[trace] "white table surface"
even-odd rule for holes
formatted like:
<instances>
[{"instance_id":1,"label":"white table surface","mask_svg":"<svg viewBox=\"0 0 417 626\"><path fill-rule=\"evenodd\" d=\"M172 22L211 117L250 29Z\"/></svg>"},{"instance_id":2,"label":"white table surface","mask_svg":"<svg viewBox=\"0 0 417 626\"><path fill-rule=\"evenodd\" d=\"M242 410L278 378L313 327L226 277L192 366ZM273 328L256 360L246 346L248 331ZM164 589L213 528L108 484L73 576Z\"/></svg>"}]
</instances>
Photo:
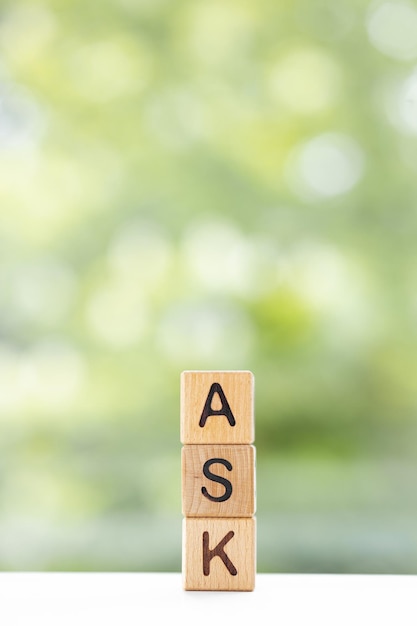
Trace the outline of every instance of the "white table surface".
<instances>
[{"instance_id":1,"label":"white table surface","mask_svg":"<svg viewBox=\"0 0 417 626\"><path fill-rule=\"evenodd\" d=\"M0 626L90 626L160 624L178 623L182 626L189 624L195 626L232 624L238 626L270 623L282 626L316 625L325 626L357 625L376 626L384 625L399 626L417 626L417 577L411 576L304 575L257 574L255 592L183 592L180 573L0 573Z\"/></svg>"}]
</instances>

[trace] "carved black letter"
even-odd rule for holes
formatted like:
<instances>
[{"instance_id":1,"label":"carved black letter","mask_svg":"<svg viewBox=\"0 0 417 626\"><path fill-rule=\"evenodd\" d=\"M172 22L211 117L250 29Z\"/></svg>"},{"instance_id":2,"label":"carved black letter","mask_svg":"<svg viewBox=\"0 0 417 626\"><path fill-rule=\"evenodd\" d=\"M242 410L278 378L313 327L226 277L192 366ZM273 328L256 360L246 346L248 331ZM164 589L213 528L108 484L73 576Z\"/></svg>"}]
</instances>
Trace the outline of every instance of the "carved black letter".
<instances>
[{"instance_id":1,"label":"carved black letter","mask_svg":"<svg viewBox=\"0 0 417 626\"><path fill-rule=\"evenodd\" d=\"M229 531L223 539L218 544L214 549L210 550L209 547L209 534L206 530L203 534L203 572L204 576L208 576L210 573L210 562L213 557L219 556L230 573L233 576L237 575L237 570L227 555L224 551L224 547L234 535L234 531Z\"/></svg>"},{"instance_id":2,"label":"carved black letter","mask_svg":"<svg viewBox=\"0 0 417 626\"><path fill-rule=\"evenodd\" d=\"M208 460L204 463L203 470L204 476L210 480L212 480L221 484L225 487L225 491L223 495L216 497L209 494L205 486L201 488L203 495L213 502L222 502L228 500L232 494L232 485L229 480L221 476L212 473L209 469L211 465L215 463L219 463L223 465L230 471L232 470L232 466L230 462L224 459L218 458L213 458Z\"/></svg>"},{"instance_id":3,"label":"carved black letter","mask_svg":"<svg viewBox=\"0 0 417 626\"><path fill-rule=\"evenodd\" d=\"M210 388L201 417L199 423L199 427L204 427L208 417L212 415L225 415L233 428L236 422L228 402L221 386L219 383L213 383ZM211 405L213 397L216 392L219 395L222 405L220 409L216 410L212 409Z\"/></svg>"}]
</instances>

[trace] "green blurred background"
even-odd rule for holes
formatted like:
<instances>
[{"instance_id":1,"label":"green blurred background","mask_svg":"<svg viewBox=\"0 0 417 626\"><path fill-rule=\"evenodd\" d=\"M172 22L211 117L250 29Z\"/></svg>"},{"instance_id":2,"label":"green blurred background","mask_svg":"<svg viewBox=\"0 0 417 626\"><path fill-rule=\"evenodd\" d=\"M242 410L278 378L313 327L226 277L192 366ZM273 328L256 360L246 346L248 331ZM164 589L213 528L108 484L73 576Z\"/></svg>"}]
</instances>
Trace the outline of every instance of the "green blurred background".
<instances>
[{"instance_id":1,"label":"green blurred background","mask_svg":"<svg viewBox=\"0 0 417 626\"><path fill-rule=\"evenodd\" d=\"M349 0L208 0L16 0L0 3L0 568L6 570L180 571L181 563L179 380L183 369L251 369L256 381L258 572L417 573L417 253L417 2Z\"/></svg>"}]
</instances>

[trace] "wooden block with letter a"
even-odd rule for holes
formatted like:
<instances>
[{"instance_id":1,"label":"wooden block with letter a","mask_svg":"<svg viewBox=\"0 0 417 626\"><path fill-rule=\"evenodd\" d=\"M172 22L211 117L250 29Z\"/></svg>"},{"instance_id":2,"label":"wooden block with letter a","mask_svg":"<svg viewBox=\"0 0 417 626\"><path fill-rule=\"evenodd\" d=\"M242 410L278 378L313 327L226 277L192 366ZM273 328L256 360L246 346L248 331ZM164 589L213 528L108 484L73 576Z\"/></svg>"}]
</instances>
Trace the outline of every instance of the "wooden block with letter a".
<instances>
[{"instance_id":1,"label":"wooden block with letter a","mask_svg":"<svg viewBox=\"0 0 417 626\"><path fill-rule=\"evenodd\" d=\"M220 519L206 518L183 518L183 586L185 590L230 591L253 591L255 584L256 544L255 540L256 526L256 518L224 518Z\"/></svg>"},{"instance_id":2,"label":"wooden block with letter a","mask_svg":"<svg viewBox=\"0 0 417 626\"><path fill-rule=\"evenodd\" d=\"M224 444L251 444L254 439L254 377L250 371L184 371L181 376L181 443L186 444L207 444L211 443Z\"/></svg>"}]
</instances>

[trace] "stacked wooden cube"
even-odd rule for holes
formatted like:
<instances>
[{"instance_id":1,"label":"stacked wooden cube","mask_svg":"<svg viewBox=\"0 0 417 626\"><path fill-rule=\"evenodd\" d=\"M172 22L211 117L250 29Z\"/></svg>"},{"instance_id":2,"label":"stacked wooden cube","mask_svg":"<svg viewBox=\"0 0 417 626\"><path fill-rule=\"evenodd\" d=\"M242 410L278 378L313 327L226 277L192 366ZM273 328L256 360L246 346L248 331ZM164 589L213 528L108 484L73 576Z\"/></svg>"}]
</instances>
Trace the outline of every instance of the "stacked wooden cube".
<instances>
[{"instance_id":1,"label":"stacked wooden cube","mask_svg":"<svg viewBox=\"0 0 417 626\"><path fill-rule=\"evenodd\" d=\"M182 562L183 586L185 590L242 591L253 591L255 584L256 562L256 525L255 448L252 444L254 440L254 377L250 371L184 371L181 377L182 496L183 532L183 551Z\"/></svg>"}]
</instances>

